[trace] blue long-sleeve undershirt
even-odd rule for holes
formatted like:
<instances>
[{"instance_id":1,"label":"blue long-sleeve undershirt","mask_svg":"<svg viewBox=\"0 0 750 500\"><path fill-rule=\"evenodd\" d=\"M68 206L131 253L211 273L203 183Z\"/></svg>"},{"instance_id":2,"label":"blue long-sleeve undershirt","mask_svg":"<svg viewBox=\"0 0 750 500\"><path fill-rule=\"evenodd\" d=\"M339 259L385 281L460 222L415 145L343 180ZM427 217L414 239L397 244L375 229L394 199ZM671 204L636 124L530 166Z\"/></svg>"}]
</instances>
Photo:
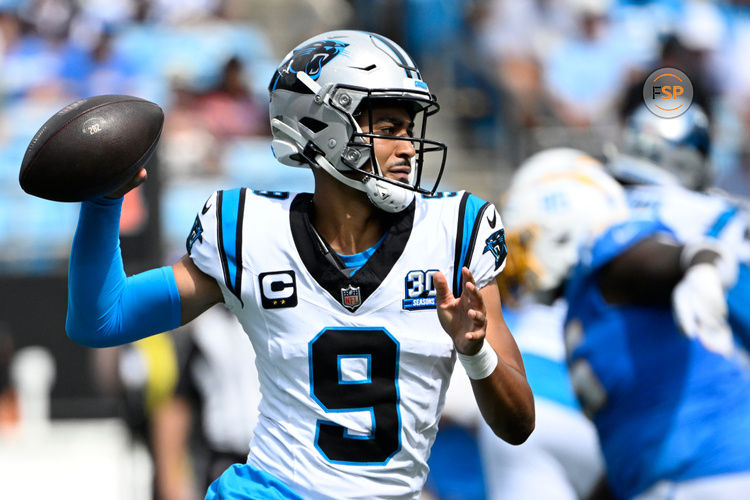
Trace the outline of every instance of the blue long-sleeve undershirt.
<instances>
[{"instance_id":1,"label":"blue long-sleeve undershirt","mask_svg":"<svg viewBox=\"0 0 750 500\"><path fill-rule=\"evenodd\" d=\"M73 341L88 347L106 347L128 343L148 336L177 328L181 322L181 308L180 299L172 267L160 267L127 278L124 271L119 242L119 223L122 199L100 199L83 202L70 256L68 282L68 308L66 322L66 332Z\"/></svg>"}]
</instances>

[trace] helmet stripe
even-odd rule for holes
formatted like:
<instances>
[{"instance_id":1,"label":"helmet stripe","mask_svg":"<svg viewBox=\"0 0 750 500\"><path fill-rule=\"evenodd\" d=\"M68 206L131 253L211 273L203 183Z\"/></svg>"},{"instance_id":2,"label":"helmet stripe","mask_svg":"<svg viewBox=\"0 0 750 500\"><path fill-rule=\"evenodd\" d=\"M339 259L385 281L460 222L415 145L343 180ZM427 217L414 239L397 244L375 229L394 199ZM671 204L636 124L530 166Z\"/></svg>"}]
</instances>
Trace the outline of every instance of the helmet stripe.
<instances>
[{"instance_id":1,"label":"helmet stripe","mask_svg":"<svg viewBox=\"0 0 750 500\"><path fill-rule=\"evenodd\" d=\"M375 33L369 33L370 36L380 41L385 45L395 54L399 61L398 65L404 69L407 77L410 78L416 78L421 80L421 77L413 62L403 52L400 48L387 38ZM416 73L416 76L412 74L412 72Z\"/></svg>"}]
</instances>

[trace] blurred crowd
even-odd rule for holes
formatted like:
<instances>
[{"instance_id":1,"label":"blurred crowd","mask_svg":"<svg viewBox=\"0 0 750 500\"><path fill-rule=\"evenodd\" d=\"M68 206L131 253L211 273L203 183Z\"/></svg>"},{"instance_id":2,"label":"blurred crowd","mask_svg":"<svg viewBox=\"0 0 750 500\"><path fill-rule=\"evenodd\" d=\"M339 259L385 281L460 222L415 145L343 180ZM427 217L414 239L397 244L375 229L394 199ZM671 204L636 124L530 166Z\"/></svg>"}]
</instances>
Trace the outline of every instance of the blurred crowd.
<instances>
[{"instance_id":1,"label":"blurred crowd","mask_svg":"<svg viewBox=\"0 0 750 500\"><path fill-rule=\"evenodd\" d=\"M265 189L303 190L310 186L305 172L264 167L272 162L268 136L266 83L283 49L316 32L329 28L350 27L380 32L402 44L414 56L444 106L438 128L456 150L476 155L479 170L511 170L530 154L547 147L572 146L603 158L608 144L616 142L623 118L640 102L643 81L654 68L676 67L690 76L697 101L711 118L717 184L741 196L750 191L742 137L750 125L750 74L741 59L750 43L750 7L743 1L673 0L512 0L329 0L322 2L289 0L272 7L256 1L196 0L185 3L167 0L3 0L0 4L0 172L3 199L10 201L0 204L0 222L8 231L0 246L0 273L45 272L58 267L67 250L76 210L23 196L14 180L29 139L51 113L77 98L103 93L137 95L161 104L167 114L158 158L164 195L159 204L167 253L180 243L193 199L208 194L192 181L208 176ZM21 224L11 214L8 206L23 207L33 222ZM478 194L493 198L502 192L501 184ZM139 227L137 215L131 225Z\"/></svg>"},{"instance_id":2,"label":"blurred crowd","mask_svg":"<svg viewBox=\"0 0 750 500\"><path fill-rule=\"evenodd\" d=\"M657 67L677 67L690 76L697 101L711 117L716 184L742 196L750 191L742 137L750 125L750 74L741 59L750 43L750 7L744 1L672 0L474 0L286 1L270 6L258 1L196 0L185 3L167 0L3 0L0 4L0 173L1 187L0 222L7 232L0 246L0 273L59 271L61 257L65 256L76 214L75 208L27 198L16 185L17 170L30 137L50 115L71 101L95 94L133 94L159 103L167 115L158 157L163 188L161 228L167 253L182 239L193 199L208 195L191 181L207 175L266 189L300 190L310 187L306 173L266 167L272 160L268 137L266 83L283 50L309 35L329 28L350 27L380 32L402 44L415 57L444 107L438 128L455 150L475 155L479 170L511 170L530 154L547 147L573 146L601 158L616 139L624 117L640 102L643 79ZM20 223L8 207L23 207L32 223ZM502 192L501 184L479 193L491 199ZM138 216L130 222L138 228Z\"/></svg>"},{"instance_id":3,"label":"blurred crowd","mask_svg":"<svg viewBox=\"0 0 750 500\"><path fill-rule=\"evenodd\" d=\"M575 147L603 160L616 152L626 117L641 104L643 82L654 69L674 66L690 76L696 102L704 109L710 123L714 184L739 197L750 196L750 165L745 137L750 129L750 67L742 63L750 47L750 1L687 0L289 0L274 2L243 0L0 0L0 229L0 291L4 277L23 275L63 275L78 213L78 204L61 204L29 197L18 187L18 172L28 141L49 116L72 101L95 94L130 94L154 101L165 110L165 122L151 182L127 195L122 220L123 252L138 254L140 237L157 235L163 243L155 252L137 256L135 268L170 262L181 254L198 205L214 190L243 184L260 190L311 190L312 177L302 169L277 166L270 149L266 86L285 48L328 28L356 28L380 32L401 44L415 58L444 109L437 117L437 130L450 145L448 173L460 186L495 201L506 186L480 184L472 176L461 177L462 164L475 163L471 172L510 172L534 152L557 146ZM113 354L122 373L99 374L117 379L118 393L128 393L131 423L150 440L153 424L174 430L185 423L184 405L202 405L201 391L185 381L202 324L176 337L176 345L142 344ZM452 486L450 474L434 474L428 487L461 490L462 498L482 498L481 472ZM155 390L149 383L148 360L163 348L172 354L174 368ZM6 369L0 371L0 429L17 418ZM167 480L154 491L180 490L180 459L162 458ZM439 437L433 466L438 472L456 466L452 447L443 456ZM0 337L0 360L7 366L12 334ZM457 432L454 444L476 455L476 443ZM474 425L456 409L448 414L464 430ZM242 455L240 450L217 448L216 454ZM171 404L161 407L148 397Z\"/></svg>"}]
</instances>

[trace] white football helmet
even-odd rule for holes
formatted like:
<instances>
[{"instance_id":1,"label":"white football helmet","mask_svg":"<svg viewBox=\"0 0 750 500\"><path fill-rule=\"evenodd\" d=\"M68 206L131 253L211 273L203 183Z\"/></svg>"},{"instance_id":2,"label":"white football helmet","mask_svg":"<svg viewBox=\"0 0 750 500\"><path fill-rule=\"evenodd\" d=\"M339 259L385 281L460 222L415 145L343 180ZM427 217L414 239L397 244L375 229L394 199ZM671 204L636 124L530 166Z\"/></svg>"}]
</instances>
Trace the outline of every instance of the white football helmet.
<instances>
[{"instance_id":1,"label":"white football helmet","mask_svg":"<svg viewBox=\"0 0 750 500\"><path fill-rule=\"evenodd\" d=\"M580 151L563 148L555 148L533 155L520 166L506 192L502 211L507 233L506 238L509 249L508 263L500 281L505 297L517 298L527 292L550 292L558 288L578 261L580 247L601 233L613 223L625 220L628 215L628 207L624 190L604 169L596 159Z\"/></svg>"},{"instance_id":2,"label":"white football helmet","mask_svg":"<svg viewBox=\"0 0 750 500\"><path fill-rule=\"evenodd\" d=\"M358 31L331 31L304 41L287 55L274 74L269 85L271 126L273 137L272 148L277 159L285 165L321 168L340 182L366 193L374 205L388 212L399 212L410 204L416 193L433 194L442 175L445 162L446 145L425 139L427 117L437 112L439 107L409 55L394 42L380 35ZM378 99L407 104L414 115L417 137L382 136L363 132L354 117L365 112L370 113L368 106ZM408 183L385 178L373 152L372 139L376 137L411 141L416 151ZM424 155L429 152L442 153L431 180L425 179ZM356 171L356 176L344 175Z\"/></svg>"}]
</instances>

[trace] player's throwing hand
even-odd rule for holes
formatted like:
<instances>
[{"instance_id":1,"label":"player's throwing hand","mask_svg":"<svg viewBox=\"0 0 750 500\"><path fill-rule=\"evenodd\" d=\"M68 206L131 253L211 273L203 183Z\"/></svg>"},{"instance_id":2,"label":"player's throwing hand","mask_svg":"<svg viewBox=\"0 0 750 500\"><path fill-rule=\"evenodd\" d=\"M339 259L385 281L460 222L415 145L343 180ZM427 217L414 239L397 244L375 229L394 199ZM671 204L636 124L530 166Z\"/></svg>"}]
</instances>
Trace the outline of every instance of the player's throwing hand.
<instances>
[{"instance_id":1,"label":"player's throwing hand","mask_svg":"<svg viewBox=\"0 0 750 500\"><path fill-rule=\"evenodd\" d=\"M128 192L137 187L141 184L146 181L147 177L147 172L145 168L141 168L133 177L132 179L112 193L106 196L109 198L115 199L119 198L123 196Z\"/></svg>"}]
</instances>

